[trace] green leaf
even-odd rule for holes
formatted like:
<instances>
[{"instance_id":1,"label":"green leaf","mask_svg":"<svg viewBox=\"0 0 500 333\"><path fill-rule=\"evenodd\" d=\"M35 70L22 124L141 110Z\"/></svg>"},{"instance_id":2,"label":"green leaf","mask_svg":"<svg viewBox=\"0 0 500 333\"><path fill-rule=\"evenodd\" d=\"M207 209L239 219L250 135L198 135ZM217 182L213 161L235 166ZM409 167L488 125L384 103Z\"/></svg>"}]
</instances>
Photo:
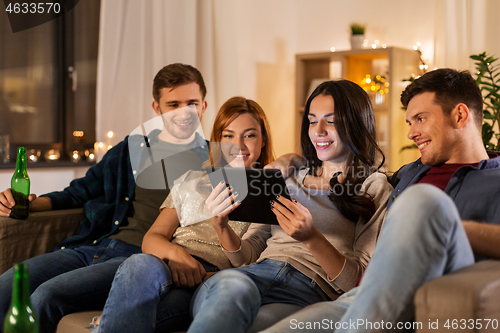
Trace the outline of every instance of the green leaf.
<instances>
[{"instance_id":1,"label":"green leaf","mask_svg":"<svg viewBox=\"0 0 500 333\"><path fill-rule=\"evenodd\" d=\"M494 129L498 129L498 125L500 122L500 66L496 62L500 59L493 56L487 55L486 52L481 52L483 53L470 55L470 59L474 60L474 64L476 71L476 81L483 96L484 107L483 112L482 139L484 146L488 149L495 150L500 148L500 133L494 131ZM497 145L490 142L493 137L498 141Z\"/></svg>"},{"instance_id":2,"label":"green leaf","mask_svg":"<svg viewBox=\"0 0 500 333\"><path fill-rule=\"evenodd\" d=\"M485 83L483 82L484 85L488 85L490 87L484 87L485 90L489 91L492 95L499 96L498 93L498 87L494 86L495 85Z\"/></svg>"},{"instance_id":3,"label":"green leaf","mask_svg":"<svg viewBox=\"0 0 500 333\"><path fill-rule=\"evenodd\" d=\"M486 81L486 82L484 81L482 82L484 86L488 86L489 87L484 87L484 89L491 89L495 87L495 85L491 83Z\"/></svg>"},{"instance_id":4,"label":"green leaf","mask_svg":"<svg viewBox=\"0 0 500 333\"><path fill-rule=\"evenodd\" d=\"M483 110L483 115L484 119L495 119L495 118L489 111L485 110Z\"/></svg>"},{"instance_id":5,"label":"green leaf","mask_svg":"<svg viewBox=\"0 0 500 333\"><path fill-rule=\"evenodd\" d=\"M498 60L498 58L488 57L486 60L487 63L491 64L497 60Z\"/></svg>"},{"instance_id":6,"label":"green leaf","mask_svg":"<svg viewBox=\"0 0 500 333\"><path fill-rule=\"evenodd\" d=\"M483 144L489 144L490 141L492 136L492 133L485 133L487 134L483 134L482 140L483 138Z\"/></svg>"},{"instance_id":7,"label":"green leaf","mask_svg":"<svg viewBox=\"0 0 500 333\"><path fill-rule=\"evenodd\" d=\"M496 112L495 113L495 108L490 104L486 102L483 104L485 105L484 109L486 110L490 110L493 111L492 114L493 116Z\"/></svg>"},{"instance_id":8,"label":"green leaf","mask_svg":"<svg viewBox=\"0 0 500 333\"><path fill-rule=\"evenodd\" d=\"M492 88L485 88L485 89L490 92L489 93L487 97L490 98L498 98L496 99L500 98L500 95L497 90L496 90Z\"/></svg>"},{"instance_id":9,"label":"green leaf","mask_svg":"<svg viewBox=\"0 0 500 333\"><path fill-rule=\"evenodd\" d=\"M493 135L493 131L491 129L491 125L490 125L487 123L483 123L482 131L482 135L483 143L485 144L489 143Z\"/></svg>"}]
</instances>

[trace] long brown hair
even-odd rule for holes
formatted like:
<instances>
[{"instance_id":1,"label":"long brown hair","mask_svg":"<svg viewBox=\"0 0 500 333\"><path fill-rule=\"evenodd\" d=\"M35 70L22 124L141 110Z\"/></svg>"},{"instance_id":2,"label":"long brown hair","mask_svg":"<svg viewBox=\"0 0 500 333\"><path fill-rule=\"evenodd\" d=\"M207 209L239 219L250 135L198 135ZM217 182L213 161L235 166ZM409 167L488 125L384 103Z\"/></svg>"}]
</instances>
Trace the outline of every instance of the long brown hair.
<instances>
[{"instance_id":1,"label":"long brown hair","mask_svg":"<svg viewBox=\"0 0 500 333\"><path fill-rule=\"evenodd\" d=\"M335 175L330 181L331 190L340 188L340 193L332 191L329 197L343 215L356 223L359 218L367 222L375 212L375 205L372 199L367 194L359 193L355 190L374 171L378 171L383 165L385 157L376 141L375 119L372 105L366 92L359 85L347 80L325 81L317 87L309 97L306 103L305 110L302 121L301 136L302 152L307 164L310 168L309 173L317 176L322 166L322 162L319 158L308 134L310 122L308 116L312 100L318 95L331 96L334 101L335 127L343 145L347 152L346 170L342 183L338 183ZM382 160L377 167L377 151Z\"/></svg>"}]
</instances>

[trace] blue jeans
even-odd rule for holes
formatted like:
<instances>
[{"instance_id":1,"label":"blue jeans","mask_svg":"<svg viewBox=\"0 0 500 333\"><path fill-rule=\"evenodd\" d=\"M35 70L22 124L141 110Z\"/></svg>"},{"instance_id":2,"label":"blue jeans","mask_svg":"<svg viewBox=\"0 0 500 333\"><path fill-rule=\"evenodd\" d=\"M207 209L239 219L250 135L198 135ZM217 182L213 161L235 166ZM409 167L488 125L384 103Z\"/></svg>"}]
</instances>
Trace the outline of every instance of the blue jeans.
<instances>
[{"instance_id":1,"label":"blue jeans","mask_svg":"<svg viewBox=\"0 0 500 333\"><path fill-rule=\"evenodd\" d=\"M65 315L80 311L102 309L104 305L116 271L119 266L128 256L141 251L139 247L114 239L104 239L96 246L82 246L75 249L64 249L34 257L25 261L28 265L31 294L31 302L40 323L40 332L54 332L60 319ZM0 329L3 328L4 316L10 306L13 277L13 269L11 268L0 276Z\"/></svg>"},{"instance_id":2,"label":"blue jeans","mask_svg":"<svg viewBox=\"0 0 500 333\"><path fill-rule=\"evenodd\" d=\"M292 319L298 322L320 322L325 319L328 325L315 330L302 329L296 332L331 332L337 327L336 332L381 332L385 330L366 327L368 321L373 324L388 323L395 329L398 322L403 323L412 319L414 313L413 298L417 288L426 282L474 263L474 257L455 205L450 197L436 187L424 184L418 184L408 188L397 199L389 211L373 255L359 286L348 292L336 301L317 304L303 309L264 331L268 333L289 332ZM359 320L365 320L361 326L351 325Z\"/></svg>"},{"instance_id":3,"label":"blue jeans","mask_svg":"<svg viewBox=\"0 0 500 333\"><path fill-rule=\"evenodd\" d=\"M273 303L283 303L296 305L303 307L318 302L329 300L328 296L319 288L315 282L294 268L289 263L268 259L266 259L258 263L238 268L225 270L216 274L201 285L198 289L192 303L193 321L187 332L221 333L219 332L244 333L250 328L258 312L261 305Z\"/></svg>"},{"instance_id":4,"label":"blue jeans","mask_svg":"<svg viewBox=\"0 0 500 333\"><path fill-rule=\"evenodd\" d=\"M190 322L190 305L195 289L183 289L173 286L170 270L164 261L155 256L148 254L136 254L124 261L117 271L98 326L92 331L93 333L104 332L108 333L113 332L121 333L128 332L169 332L186 330ZM218 270L216 266L207 263L202 260L198 259L207 272L213 272Z\"/></svg>"}]
</instances>

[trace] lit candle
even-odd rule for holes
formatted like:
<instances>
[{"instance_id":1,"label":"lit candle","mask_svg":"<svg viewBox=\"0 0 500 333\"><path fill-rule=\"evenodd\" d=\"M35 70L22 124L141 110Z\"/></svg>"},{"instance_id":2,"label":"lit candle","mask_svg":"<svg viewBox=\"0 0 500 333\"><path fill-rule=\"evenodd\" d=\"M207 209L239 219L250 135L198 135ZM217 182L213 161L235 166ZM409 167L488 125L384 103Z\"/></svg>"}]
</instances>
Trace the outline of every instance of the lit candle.
<instances>
[{"instance_id":1,"label":"lit candle","mask_svg":"<svg viewBox=\"0 0 500 333\"><path fill-rule=\"evenodd\" d=\"M107 134L107 139L106 143L107 147L107 150L110 150L111 149L113 145L112 144L112 139L114 135L113 131L109 131Z\"/></svg>"},{"instance_id":2,"label":"lit candle","mask_svg":"<svg viewBox=\"0 0 500 333\"><path fill-rule=\"evenodd\" d=\"M60 153L58 149L51 149L46 152L45 151L44 157L47 162L54 161L58 160L60 157Z\"/></svg>"},{"instance_id":3,"label":"lit candle","mask_svg":"<svg viewBox=\"0 0 500 333\"><path fill-rule=\"evenodd\" d=\"M71 158L72 162L77 163L80 159L80 153L76 150L75 149L72 153Z\"/></svg>"},{"instance_id":4,"label":"lit candle","mask_svg":"<svg viewBox=\"0 0 500 333\"><path fill-rule=\"evenodd\" d=\"M94 157L96 161L100 161L106 152L104 148L104 143L102 142L95 142L94 147Z\"/></svg>"},{"instance_id":5,"label":"lit candle","mask_svg":"<svg viewBox=\"0 0 500 333\"><path fill-rule=\"evenodd\" d=\"M95 155L94 153L95 149L86 149L84 153L86 158L88 162L94 162L95 160ZM95 143L94 146L95 148Z\"/></svg>"}]
</instances>

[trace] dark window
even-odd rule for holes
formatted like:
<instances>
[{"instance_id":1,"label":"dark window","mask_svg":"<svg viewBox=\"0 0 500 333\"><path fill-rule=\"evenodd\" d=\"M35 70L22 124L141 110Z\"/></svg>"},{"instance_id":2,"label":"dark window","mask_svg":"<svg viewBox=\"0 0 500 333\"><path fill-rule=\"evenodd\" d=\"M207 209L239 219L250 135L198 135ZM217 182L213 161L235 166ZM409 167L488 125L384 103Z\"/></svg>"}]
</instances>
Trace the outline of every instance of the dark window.
<instances>
[{"instance_id":1,"label":"dark window","mask_svg":"<svg viewBox=\"0 0 500 333\"><path fill-rule=\"evenodd\" d=\"M81 1L70 11L56 19L29 29L13 34L6 12L0 13L0 134L8 134L10 138L11 162L15 161L15 152L18 146L41 149L42 160L45 152L51 149L59 149L62 160L67 160L73 150L81 151L92 148L95 141L95 112L100 0Z\"/></svg>"}]
</instances>

